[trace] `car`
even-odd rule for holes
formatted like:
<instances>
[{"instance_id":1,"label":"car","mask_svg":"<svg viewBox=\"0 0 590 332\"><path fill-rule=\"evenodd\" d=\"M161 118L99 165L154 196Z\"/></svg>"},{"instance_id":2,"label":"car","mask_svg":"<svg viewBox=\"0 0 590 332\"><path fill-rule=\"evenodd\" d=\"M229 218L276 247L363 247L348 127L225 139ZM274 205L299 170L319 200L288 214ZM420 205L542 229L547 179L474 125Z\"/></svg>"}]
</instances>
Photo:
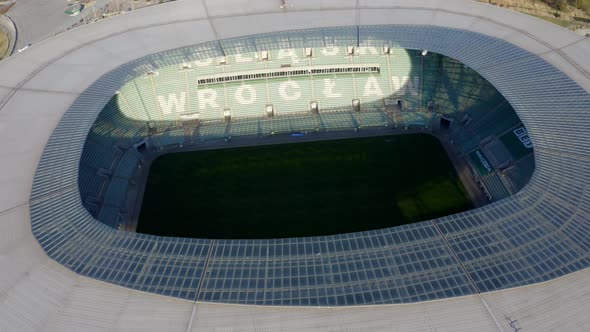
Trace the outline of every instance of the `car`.
<instances>
[{"instance_id":1,"label":"car","mask_svg":"<svg viewBox=\"0 0 590 332\"><path fill-rule=\"evenodd\" d=\"M19 53L25 50L33 44L28 44L22 48L17 50L18 53L19 51Z\"/></svg>"},{"instance_id":2,"label":"car","mask_svg":"<svg viewBox=\"0 0 590 332\"><path fill-rule=\"evenodd\" d=\"M75 16L79 15L83 8L83 5L79 4L72 4L68 6L64 12L66 14L70 16Z\"/></svg>"}]
</instances>

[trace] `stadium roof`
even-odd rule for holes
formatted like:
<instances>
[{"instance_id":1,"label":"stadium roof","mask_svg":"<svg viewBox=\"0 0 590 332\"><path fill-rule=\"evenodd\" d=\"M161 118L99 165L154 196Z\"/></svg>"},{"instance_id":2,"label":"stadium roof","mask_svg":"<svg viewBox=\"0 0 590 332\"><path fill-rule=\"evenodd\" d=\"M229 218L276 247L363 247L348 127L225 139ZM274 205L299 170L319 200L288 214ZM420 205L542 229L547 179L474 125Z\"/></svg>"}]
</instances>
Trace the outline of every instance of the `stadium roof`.
<instances>
[{"instance_id":1,"label":"stadium roof","mask_svg":"<svg viewBox=\"0 0 590 332\"><path fill-rule=\"evenodd\" d=\"M0 63L0 323L0 329L17 330L105 329L178 330L228 328L245 329L320 329L341 328L445 330L587 329L590 246L589 177L590 40L531 17L470 1L287 1L287 8L279 8L281 1L235 1L180 1L144 9L60 34ZM458 59L484 76L509 100L527 128L534 143L537 168L530 183L519 194L477 210L399 228L328 237L256 241L169 239L116 231L94 221L82 207L77 190L77 169L81 149L92 121L120 85L136 70L182 54L182 47L193 45L205 57L244 49L386 43L392 46L429 50ZM335 306L330 308L283 307L288 304ZM201 301L271 305L275 306L212 304ZM378 306L344 306L374 303L386 303ZM284 280L296 287L287 287L276 280Z\"/></svg>"}]
</instances>

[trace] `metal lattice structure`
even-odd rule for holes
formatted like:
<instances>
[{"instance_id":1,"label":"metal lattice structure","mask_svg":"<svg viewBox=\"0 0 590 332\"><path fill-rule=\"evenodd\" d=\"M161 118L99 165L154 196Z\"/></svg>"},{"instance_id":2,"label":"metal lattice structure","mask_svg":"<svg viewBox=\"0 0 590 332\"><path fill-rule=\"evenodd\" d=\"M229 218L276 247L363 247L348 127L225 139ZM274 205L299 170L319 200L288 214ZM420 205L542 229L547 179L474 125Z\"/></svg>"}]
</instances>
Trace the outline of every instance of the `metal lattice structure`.
<instances>
[{"instance_id":1,"label":"metal lattice structure","mask_svg":"<svg viewBox=\"0 0 590 332\"><path fill-rule=\"evenodd\" d=\"M133 13L139 27L129 29L119 18L62 35L0 65L3 84L0 112L13 127L1 133L3 142L15 142L17 148L4 146L1 157L27 164L23 176L3 177L2 230L11 230L0 241L8 258L1 263L11 267L0 282L6 313L26 307L27 299L38 298L36 319L8 318L0 320L9 330L21 326L29 329L85 326L80 318L67 319L44 298L68 298L75 303L82 303L80 291L68 291L77 285L94 298L108 297L121 304L120 296L143 298L152 307L177 308L167 315L176 325L136 312L127 312L113 324L94 322L92 326L164 326L174 329L223 326L202 315L209 307L198 303L207 302L294 306L337 306L409 303L463 296L443 302L466 310L475 302L480 307L472 312L477 322L464 322L462 327L495 328L523 325L548 328L557 326L542 316L524 314L535 310L517 301L531 295L532 303L545 303L554 315L568 308L581 314L588 307L559 279L526 291L505 289L547 281L564 276L575 285L583 285L590 262L587 131L590 105L589 42L554 27L498 9L482 12L490 7L479 5L463 10L464 1L445 2L448 8L404 2L391 6L374 2L326 9L302 2L292 13L274 10L270 1L248 8L248 14L220 4L179 2L166 5L180 14L174 21L159 16L159 7ZM480 73L506 97L528 130L535 147L536 170L529 184L518 194L476 210L392 229L314 238L249 241L162 238L113 230L93 219L81 204L77 183L79 160L86 135L98 113L124 81L171 61L177 64L187 57L180 47L193 44L204 58L245 50L340 45L380 45L386 44L413 49L426 49L457 59ZM563 297L543 298L541 288L558 295L560 289L573 296L578 306L552 306ZM98 67L97 50L87 44L118 51L117 56ZM253 26L238 33L234 28L259 15L268 19L268 27ZM143 41L162 37L162 44L141 48L128 40L133 36ZM301 29L303 15L324 17L313 29ZM202 28L203 35L164 40L170 34L179 35ZM139 295L129 289L179 298L190 302ZM18 147L34 143L35 149L18 158ZM583 314L566 322L571 327L583 327ZM42 121L29 113L32 108L52 115ZM15 161L3 165L4 174L16 174ZM73 315L75 308L56 299L58 307ZM45 129L26 135L22 129L26 125ZM436 304L415 304L430 312L439 310ZM454 326L437 317L430 326ZM260 321L264 312L246 314ZM545 28L543 37L533 31L538 26ZM265 313L280 320L279 315L269 308ZM343 326L338 321L314 326ZM380 329L393 323L382 317ZM128 288L117 288L81 276ZM82 35L93 41L80 42L76 37ZM116 32L105 33L99 30L108 26ZM47 328L45 317L56 317ZM108 308L97 311L111 318ZM65 78L57 83L53 79L57 74ZM147 317L145 322L137 322L136 317ZM316 320L326 319L319 311ZM41 248L36 247L31 231Z\"/></svg>"},{"instance_id":2,"label":"metal lattice structure","mask_svg":"<svg viewBox=\"0 0 590 332\"><path fill-rule=\"evenodd\" d=\"M136 289L190 300L261 305L357 305L417 302L491 291L545 281L587 267L590 263L587 255L590 243L575 240L585 223L558 221L548 218L545 211L533 211L529 202L548 197L547 193L534 195L536 184L542 183L545 163L542 153L536 153L540 166L528 187L522 193L488 207L438 219L390 229L325 237L283 239L259 241L183 239L165 238L110 230L96 223L78 202L77 167L86 133L109 98L124 82L147 66L154 70L172 59L193 60L182 55L199 53L182 49L144 57L111 72L99 79L79 97L65 114L52 136L41 160L33 187L32 199L40 202L31 206L33 232L49 256L82 275ZM325 40L329 36L338 36L346 43L377 46L392 45L427 49L452 56L478 71L500 90L514 106L536 143L538 134L531 117L543 113L543 107L553 108L553 102L539 103L532 116L519 105L537 102L539 93L550 100L559 100L572 112L590 107L590 96L564 75L541 60L535 61L531 54L494 38L452 29L400 25L396 26L360 26L359 40L352 40L347 28L297 31L250 37L245 43L271 49L286 39L292 47L307 47L311 44L298 44L297 36L304 35L315 40ZM514 72L521 73L528 91L508 84ZM61 186L72 188L58 195L43 199L59 185L44 179L59 178ZM463 51L448 47L447 40L474 47ZM479 58L474 55L475 49L487 56ZM551 203L546 201L542 208L550 210ZM489 67L489 63L504 63L505 69L500 65ZM232 49L230 41L224 41L225 48ZM60 177L51 176L56 171L62 172ZM58 155L68 156L57 163ZM567 191L571 196L575 191L571 186ZM60 211L57 215L48 214L51 210ZM233 42L242 45L244 38ZM564 205L553 199L553 204Z\"/></svg>"}]
</instances>

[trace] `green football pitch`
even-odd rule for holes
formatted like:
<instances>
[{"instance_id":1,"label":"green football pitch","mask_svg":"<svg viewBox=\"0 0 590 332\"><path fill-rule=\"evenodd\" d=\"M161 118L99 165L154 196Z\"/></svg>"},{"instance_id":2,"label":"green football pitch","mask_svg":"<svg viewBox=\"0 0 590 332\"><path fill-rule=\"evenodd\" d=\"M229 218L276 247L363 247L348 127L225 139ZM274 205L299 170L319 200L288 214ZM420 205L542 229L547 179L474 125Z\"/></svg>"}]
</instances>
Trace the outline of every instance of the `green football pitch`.
<instances>
[{"instance_id":1,"label":"green football pitch","mask_svg":"<svg viewBox=\"0 0 590 332\"><path fill-rule=\"evenodd\" d=\"M156 159L151 166L138 224L137 232L167 236L210 238L217 239L256 239L326 235L384 228L425 220L466 210L472 207L465 190L443 148L436 138L423 134L402 135L224 149L177 153L165 155Z\"/></svg>"}]
</instances>

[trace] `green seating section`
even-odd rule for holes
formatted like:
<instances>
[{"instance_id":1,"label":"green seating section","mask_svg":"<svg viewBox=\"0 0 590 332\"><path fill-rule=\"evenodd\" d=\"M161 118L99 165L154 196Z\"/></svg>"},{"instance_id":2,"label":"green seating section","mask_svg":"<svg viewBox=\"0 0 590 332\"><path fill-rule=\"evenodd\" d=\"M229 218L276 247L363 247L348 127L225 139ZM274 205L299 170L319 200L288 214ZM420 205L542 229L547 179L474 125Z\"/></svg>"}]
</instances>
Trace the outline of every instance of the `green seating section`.
<instances>
[{"instance_id":1,"label":"green seating section","mask_svg":"<svg viewBox=\"0 0 590 332\"><path fill-rule=\"evenodd\" d=\"M262 52L226 56L223 65L219 58L196 61L189 64L178 64L157 69L133 79L121 88L125 116L137 120L154 122L157 127L161 123L180 122L196 118L207 121L224 119L224 110L230 110L232 119L266 117L265 106L272 103L276 115L284 115L310 112L310 102L317 101L320 111L351 111L352 99L359 99L363 112L375 112L382 111L386 102L395 105L399 99L404 112L424 111L428 104L437 106L429 112L442 113L460 120L466 114L476 119L484 119L497 108L507 107L507 113L513 113L512 109L498 92L479 74L455 60L432 53L422 56L419 51L392 48L390 54L383 54L382 48L356 47L353 55L348 55L345 47L332 48L314 48L311 57L306 57L304 49L271 50L267 61L261 58ZM271 70L283 67L297 67L313 65L343 65L348 64L379 64L380 73L330 74L264 79L198 85L197 81L202 75L229 73L257 70ZM406 125L424 124L423 114L401 116ZM493 119L503 121L503 113L499 112ZM506 122L514 123L512 118Z\"/></svg>"},{"instance_id":2,"label":"green seating section","mask_svg":"<svg viewBox=\"0 0 590 332\"><path fill-rule=\"evenodd\" d=\"M346 48L314 48L312 57L306 57L303 49L270 50L268 60L262 60L259 52L227 56L223 65L218 58L197 61L187 64L178 64L156 69L134 78L121 88L121 94L126 105L125 116L137 120L159 123L164 122L184 121L186 115L198 116L200 120L223 120L223 110L230 109L233 118L244 118L265 116L265 105L272 104L277 115L309 112L309 103L317 100L320 110L351 109L352 99L360 99L362 111L374 111L383 109L383 98L403 99L405 109L414 110L421 107L421 82L423 74L422 66L432 66L427 58L422 58L417 52L393 48L391 54L385 56L379 48L356 48L353 55L346 54ZM197 80L204 75L228 73L257 70L271 70L286 66L295 67L314 65L343 65L348 64L379 64L381 73L333 74L298 77L251 80L245 81L198 85Z\"/></svg>"}]
</instances>

